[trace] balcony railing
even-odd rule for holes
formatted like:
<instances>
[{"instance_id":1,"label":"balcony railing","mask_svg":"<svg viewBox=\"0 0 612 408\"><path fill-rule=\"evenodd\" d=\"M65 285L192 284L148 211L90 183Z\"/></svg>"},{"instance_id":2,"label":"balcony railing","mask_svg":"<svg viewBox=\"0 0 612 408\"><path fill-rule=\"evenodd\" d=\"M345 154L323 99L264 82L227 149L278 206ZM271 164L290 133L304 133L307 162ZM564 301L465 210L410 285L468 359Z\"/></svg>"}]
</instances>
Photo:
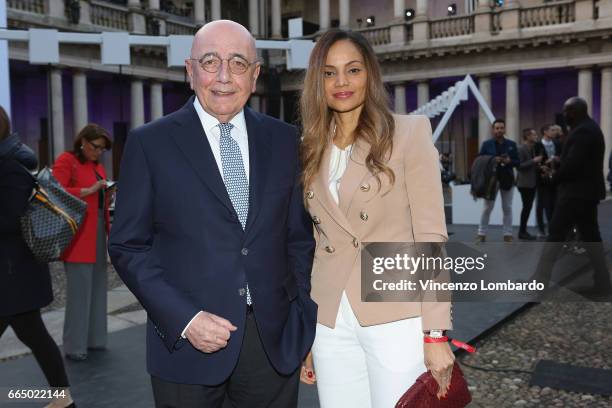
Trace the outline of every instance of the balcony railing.
<instances>
[{"instance_id":1,"label":"balcony railing","mask_svg":"<svg viewBox=\"0 0 612 408\"><path fill-rule=\"evenodd\" d=\"M177 21L167 20L166 23L166 35L195 35L195 29L197 25L194 23L181 22Z\"/></svg>"},{"instance_id":2,"label":"balcony railing","mask_svg":"<svg viewBox=\"0 0 612 408\"><path fill-rule=\"evenodd\" d=\"M519 30L573 23L578 15L587 18L588 13L578 7L588 7L586 3L578 3L574 0L563 0L550 3L545 3L535 6L512 8L497 8L485 14L490 18L489 24L482 24L482 14L448 17L437 19L410 21L403 26L404 36L397 36L398 21L387 25L357 29L375 46L382 46L393 43L408 44L416 40L441 39L473 35L477 29L479 34L496 34L506 30L510 32L518 26ZM102 0L89 0L90 7L81 9L81 21L91 21L95 31L114 30L141 32L146 31L151 34L172 35L192 35L198 24L191 18L186 16L180 16L161 11L153 12L144 8L131 8ZM67 19L59 5L65 0L7 0L9 20L19 20L19 15L24 15L24 23L31 24L33 14L40 15L42 25L51 25L46 16L56 19ZM170 10L178 14L186 14L192 12L189 7L178 10ZM157 31L149 28L151 20L157 22ZM91 30L90 26L80 25L74 28L85 30ZM303 38L315 39L320 33ZM165 25L165 30L159 29ZM84 15L88 10L89 16Z\"/></svg>"},{"instance_id":3,"label":"balcony railing","mask_svg":"<svg viewBox=\"0 0 612 408\"><path fill-rule=\"evenodd\" d=\"M113 4L105 2L91 1L91 21L93 25L124 31L129 31L128 8L123 6Z\"/></svg>"},{"instance_id":4,"label":"balcony railing","mask_svg":"<svg viewBox=\"0 0 612 408\"><path fill-rule=\"evenodd\" d=\"M375 27L360 29L358 30L368 41L372 46L383 45L391 43L390 27Z\"/></svg>"},{"instance_id":5,"label":"balcony railing","mask_svg":"<svg viewBox=\"0 0 612 408\"><path fill-rule=\"evenodd\" d=\"M455 17L432 20L429 23L429 38L434 39L452 37L473 34L474 30L474 20L473 16L461 16L459 17Z\"/></svg>"},{"instance_id":6,"label":"balcony railing","mask_svg":"<svg viewBox=\"0 0 612 408\"><path fill-rule=\"evenodd\" d=\"M527 28L547 26L567 23L571 23L575 21L575 1L567 1L523 8L520 11L520 28Z\"/></svg>"},{"instance_id":7,"label":"balcony railing","mask_svg":"<svg viewBox=\"0 0 612 408\"><path fill-rule=\"evenodd\" d=\"M45 14L45 0L7 0L7 8L12 9L19 10L39 14Z\"/></svg>"}]
</instances>

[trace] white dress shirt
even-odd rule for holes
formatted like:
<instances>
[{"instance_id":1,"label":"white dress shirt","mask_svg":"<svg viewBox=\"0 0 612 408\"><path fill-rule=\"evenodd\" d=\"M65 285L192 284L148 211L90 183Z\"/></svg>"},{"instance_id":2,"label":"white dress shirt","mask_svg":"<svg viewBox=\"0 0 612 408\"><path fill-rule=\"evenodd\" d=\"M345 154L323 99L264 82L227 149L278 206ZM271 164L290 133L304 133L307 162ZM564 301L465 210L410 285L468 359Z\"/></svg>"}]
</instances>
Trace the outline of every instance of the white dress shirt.
<instances>
[{"instance_id":1,"label":"white dress shirt","mask_svg":"<svg viewBox=\"0 0 612 408\"><path fill-rule=\"evenodd\" d=\"M223 176L220 148L220 128L218 127L219 121L203 109L196 96L193 104L197 113L217 164L221 176ZM242 110L232 118L229 123L234 126L231 131L231 136L238 144L242 157L245 171L248 183L250 172L249 159L248 136L244 114L244 110ZM185 333L191 322L203 311L199 311L188 323L181 334L181 338L186 338Z\"/></svg>"},{"instance_id":2,"label":"white dress shirt","mask_svg":"<svg viewBox=\"0 0 612 408\"><path fill-rule=\"evenodd\" d=\"M218 127L219 121L203 109L197 97L196 97L193 104L204 130L219 169L221 175L223 175L220 150L220 128ZM231 131L231 136L238 144L243 160L247 181L249 178L249 153L248 136L244 114L244 110L242 110L232 118L229 122L234 126Z\"/></svg>"}]
</instances>

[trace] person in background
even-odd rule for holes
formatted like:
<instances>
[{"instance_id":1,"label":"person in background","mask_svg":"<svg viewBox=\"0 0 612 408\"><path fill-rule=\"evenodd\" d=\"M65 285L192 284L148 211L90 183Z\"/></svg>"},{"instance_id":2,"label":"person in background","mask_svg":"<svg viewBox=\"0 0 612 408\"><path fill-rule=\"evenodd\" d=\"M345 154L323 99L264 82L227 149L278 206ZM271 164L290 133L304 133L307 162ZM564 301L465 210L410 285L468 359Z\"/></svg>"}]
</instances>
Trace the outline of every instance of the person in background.
<instances>
[{"instance_id":1,"label":"person in background","mask_svg":"<svg viewBox=\"0 0 612 408\"><path fill-rule=\"evenodd\" d=\"M502 119L496 119L492 125L493 137L482 144L479 155L484 155L495 156L497 161L497 176L502 203L503 217L503 231L504 241L511 242L513 238L512 227L512 208L514 184L514 177L513 168L519 166L519 161L516 143L513 141L505 138L505 121ZM491 213L495 204L495 199L491 200L485 199L480 223L478 228L477 239L478 242L485 242L486 235Z\"/></svg>"},{"instance_id":2,"label":"person in background","mask_svg":"<svg viewBox=\"0 0 612 408\"><path fill-rule=\"evenodd\" d=\"M551 176L552 182L557 184L557 196L554 213L549 227L548 244L543 252L534 277L545 284L549 282L555 261L563 243L575 225L585 246L593 271L593 284L588 294L597 297L607 297L612 295L612 285L602 242L598 221L598 204L606 195L602 164L604 160L605 144L603 134L599 126L588 114L588 104L583 98L573 97L565 102L563 109L565 119L570 128L560 159L559 169Z\"/></svg>"},{"instance_id":3,"label":"person in background","mask_svg":"<svg viewBox=\"0 0 612 408\"><path fill-rule=\"evenodd\" d=\"M536 215L538 227L538 239L542 239L546 237L546 225L551 223L556 194L556 186L550 181L553 173L558 167L561 150L561 144L555 137L556 134L555 125L543 125L541 129L542 138L535 146L535 154L543 157L542 158L536 180L537 188L537 194ZM544 221L544 214L546 214L546 224Z\"/></svg>"},{"instance_id":4,"label":"person in background","mask_svg":"<svg viewBox=\"0 0 612 408\"><path fill-rule=\"evenodd\" d=\"M102 154L111 148L112 144L109 133L99 125L89 123L78 134L72 151L62 153L57 159L53 167L53 174L61 185L70 193L84 200L87 204L87 212L83 224L72 242L63 255L67 277L66 312L63 336L64 351L67 358L76 361L86 360L88 350L105 350L107 339L107 236L109 228L109 195L106 190L106 172L99 160Z\"/></svg>"},{"instance_id":5,"label":"person in background","mask_svg":"<svg viewBox=\"0 0 612 408\"><path fill-rule=\"evenodd\" d=\"M533 128L523 129L522 136L522 143L518 150L520 163L518 167L517 187L521 195L523 206L520 219L519 239L524 240L533 240L536 238L527 231L527 223L535 199L537 178L539 171L539 167L542 162L543 157L535 153L535 147L537 140L537 132Z\"/></svg>"},{"instance_id":6,"label":"person in background","mask_svg":"<svg viewBox=\"0 0 612 408\"><path fill-rule=\"evenodd\" d=\"M46 406L54 408L75 406L70 395L69 384L62 358L58 347L48 332L41 317L40 309L51 303L53 299L51 280L48 265L37 262L21 235L19 219L26 209L35 184L34 178L27 172L35 170L38 164L34 153L26 146L20 143L16 134L10 134L10 122L5 110L0 106L0 300L0 337L10 325L18 338L31 349L50 386L63 393L64 397L57 397Z\"/></svg>"}]
</instances>

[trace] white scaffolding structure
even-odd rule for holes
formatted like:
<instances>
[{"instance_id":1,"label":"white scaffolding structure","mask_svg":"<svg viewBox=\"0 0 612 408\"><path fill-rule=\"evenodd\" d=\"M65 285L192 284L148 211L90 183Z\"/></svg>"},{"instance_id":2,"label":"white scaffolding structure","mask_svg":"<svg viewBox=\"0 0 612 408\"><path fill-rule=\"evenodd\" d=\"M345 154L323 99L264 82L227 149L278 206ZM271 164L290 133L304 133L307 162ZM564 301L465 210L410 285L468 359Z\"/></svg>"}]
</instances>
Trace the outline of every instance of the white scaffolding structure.
<instances>
[{"instance_id":1,"label":"white scaffolding structure","mask_svg":"<svg viewBox=\"0 0 612 408\"><path fill-rule=\"evenodd\" d=\"M471 76L468 73L463 80L459 81L435 98L411 113L412 114L422 114L427 116L431 119L436 117L442 113L444 113L433 134L433 142L435 143L448 123L451 116L461 102L468 100L468 91L471 91L491 123L495 120L490 108L479 91Z\"/></svg>"}]
</instances>

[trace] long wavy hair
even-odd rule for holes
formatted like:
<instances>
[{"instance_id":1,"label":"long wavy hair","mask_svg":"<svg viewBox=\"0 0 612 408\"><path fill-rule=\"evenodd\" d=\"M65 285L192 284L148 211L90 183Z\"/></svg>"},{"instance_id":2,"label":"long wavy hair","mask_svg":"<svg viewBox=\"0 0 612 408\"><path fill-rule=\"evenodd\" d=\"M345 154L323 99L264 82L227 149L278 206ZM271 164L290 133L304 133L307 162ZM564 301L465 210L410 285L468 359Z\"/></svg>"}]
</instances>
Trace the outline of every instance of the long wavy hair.
<instances>
[{"instance_id":1,"label":"long wavy hair","mask_svg":"<svg viewBox=\"0 0 612 408\"><path fill-rule=\"evenodd\" d=\"M325 149L332 143L333 132L331 128L333 112L327 105L324 84L324 69L327 55L330 49L336 42L346 40L351 42L359 51L363 58L367 75L367 86L364 103L355 132L355 140L362 139L370 145L370 151L365 162L369 171L375 175L380 189L381 184L380 173L387 176L392 185L395 181L395 174L386 164L393 150L394 120L390 109L389 96L384 86L377 58L371 46L360 33L333 29L323 34L317 42L310 56L308 69L305 76L303 91L300 101L300 117L303 129L303 138L300 149L300 157L302 165L302 181L305 188L309 187L320 169Z\"/></svg>"}]
</instances>

